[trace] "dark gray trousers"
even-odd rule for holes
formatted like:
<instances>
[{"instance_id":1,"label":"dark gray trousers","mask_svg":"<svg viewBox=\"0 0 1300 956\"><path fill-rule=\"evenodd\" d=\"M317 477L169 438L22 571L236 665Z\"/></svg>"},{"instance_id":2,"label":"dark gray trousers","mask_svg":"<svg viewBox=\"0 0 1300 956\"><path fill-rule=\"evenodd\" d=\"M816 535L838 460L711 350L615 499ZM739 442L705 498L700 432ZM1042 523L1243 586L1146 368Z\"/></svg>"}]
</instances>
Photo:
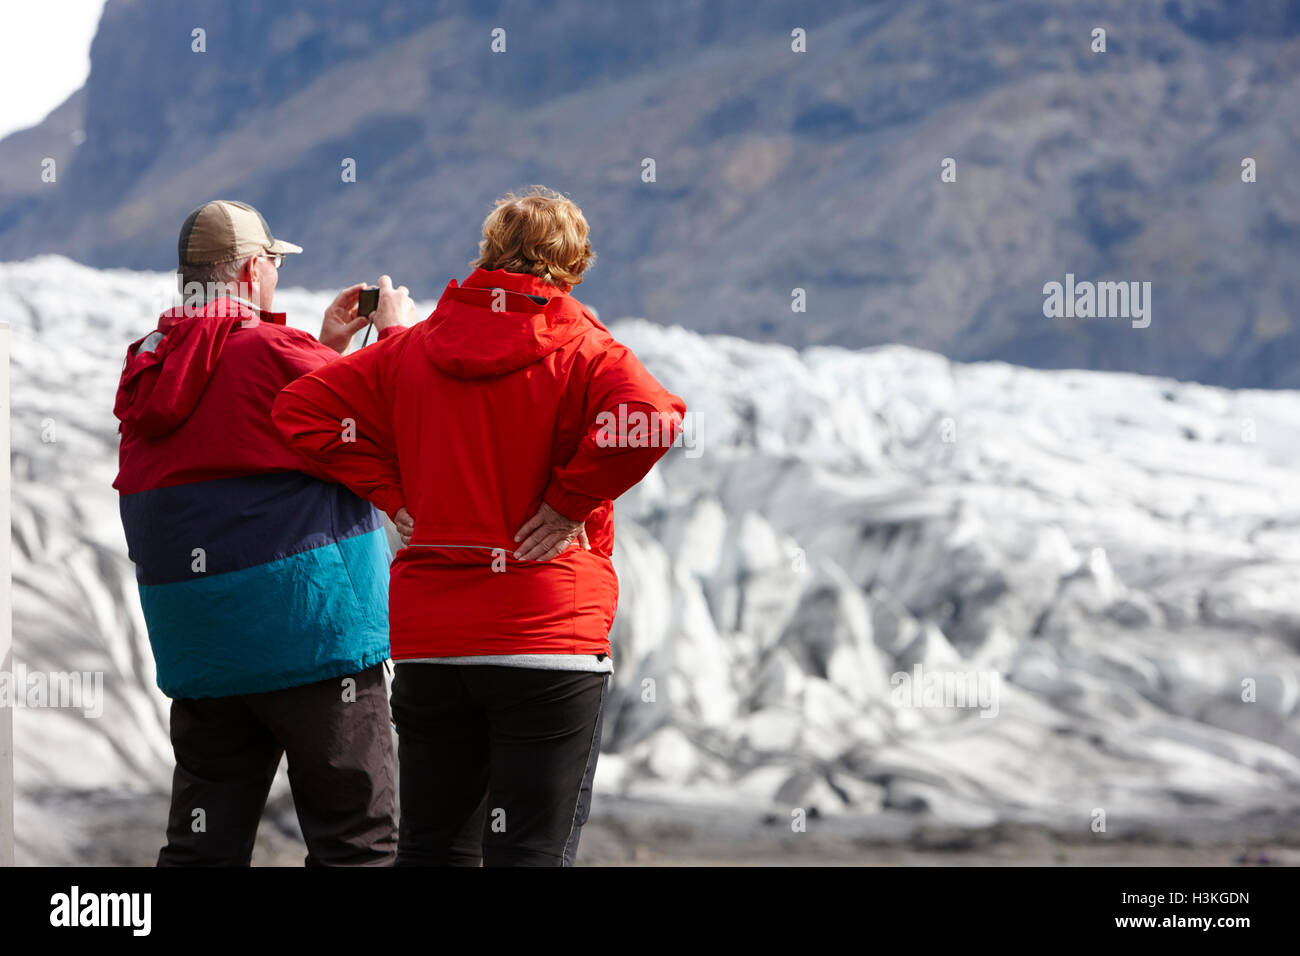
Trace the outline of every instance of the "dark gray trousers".
<instances>
[{"instance_id":1,"label":"dark gray trousers","mask_svg":"<svg viewBox=\"0 0 1300 956\"><path fill-rule=\"evenodd\" d=\"M171 736L176 762L166 844L159 853L158 866L248 866L260 820L281 756L287 756L289 784L308 853L307 866L388 866L395 862L397 842L392 730L383 664L355 674L283 690L230 697L173 700L171 710Z\"/></svg>"}]
</instances>

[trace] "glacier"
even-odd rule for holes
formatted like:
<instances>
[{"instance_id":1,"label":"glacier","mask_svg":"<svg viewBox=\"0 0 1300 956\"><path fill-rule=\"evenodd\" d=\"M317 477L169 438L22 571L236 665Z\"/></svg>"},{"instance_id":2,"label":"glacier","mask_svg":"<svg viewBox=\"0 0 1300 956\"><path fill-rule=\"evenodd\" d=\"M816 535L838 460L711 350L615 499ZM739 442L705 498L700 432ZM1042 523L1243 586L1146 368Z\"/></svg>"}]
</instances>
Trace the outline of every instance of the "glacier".
<instances>
[{"instance_id":1,"label":"glacier","mask_svg":"<svg viewBox=\"0 0 1300 956\"><path fill-rule=\"evenodd\" d=\"M675 448L616 508L620 605L612 636L616 669L596 783L596 805L710 808L728 818L827 827L848 838L897 839L923 825L969 830L1039 828L1062 838L1216 842L1300 837L1300 392L1231 390L1132 374L1032 370L995 362L962 364L909 347L791 349L624 318L610 327L692 411L695 448ZM11 325L14 661L30 670L103 672L103 715L93 718L63 707L15 709L18 862L83 863L92 845L119 840L110 862L150 862L161 840L171 765L167 701L154 685L153 664L117 511L114 394L126 344L151 330L173 275L90 269L58 256L0 264L0 318ZM284 288L275 297L294 325L315 332L330 293Z\"/></svg>"}]
</instances>

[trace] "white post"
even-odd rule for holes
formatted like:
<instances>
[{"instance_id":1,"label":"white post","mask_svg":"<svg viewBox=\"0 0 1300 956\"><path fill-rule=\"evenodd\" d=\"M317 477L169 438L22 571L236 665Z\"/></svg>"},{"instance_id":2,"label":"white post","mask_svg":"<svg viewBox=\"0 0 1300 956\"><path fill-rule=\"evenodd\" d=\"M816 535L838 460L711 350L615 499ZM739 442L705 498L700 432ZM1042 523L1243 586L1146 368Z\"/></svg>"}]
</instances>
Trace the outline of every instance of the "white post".
<instances>
[{"instance_id":1,"label":"white post","mask_svg":"<svg viewBox=\"0 0 1300 956\"><path fill-rule=\"evenodd\" d=\"M11 480L10 463L9 324L0 321L0 438L0 457L4 462L3 476L0 480L0 526L4 532L0 547L0 675L12 674L12 589L10 513ZM0 866L14 866L14 858L13 708L0 701Z\"/></svg>"}]
</instances>

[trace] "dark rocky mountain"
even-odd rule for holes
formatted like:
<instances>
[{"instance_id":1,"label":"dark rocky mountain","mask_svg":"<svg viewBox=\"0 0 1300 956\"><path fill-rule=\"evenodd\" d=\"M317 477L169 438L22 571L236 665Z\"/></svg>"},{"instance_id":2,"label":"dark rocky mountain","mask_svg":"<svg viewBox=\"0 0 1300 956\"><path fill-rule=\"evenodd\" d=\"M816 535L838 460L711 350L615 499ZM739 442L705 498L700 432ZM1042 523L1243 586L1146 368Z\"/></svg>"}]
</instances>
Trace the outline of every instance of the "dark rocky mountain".
<instances>
[{"instance_id":1,"label":"dark rocky mountain","mask_svg":"<svg viewBox=\"0 0 1300 956\"><path fill-rule=\"evenodd\" d=\"M1300 0L1131 2L879 0L724 0L642 3L346 0L269 4L244 0L107 0L86 86L40 126L0 141L0 259L58 251L94 266L171 269L181 219L206 198L242 198L262 208L276 232L307 247L281 281L325 289L388 271L426 297L467 271L481 219L496 194L538 181L569 192L587 210L599 259L582 295L601 311L795 345L909 343L965 360L995 358L1028 365L1142 371L1237 386L1300 387L1300 164ZM1125 319L1044 319L1042 285L1065 278L1152 282L1151 326L1137 330ZM57 160L57 183L40 181L41 159ZM957 182L939 181L944 157L957 160ZM791 52L793 28L807 29L807 53ZM1257 161L1258 182L1242 183L1242 158ZM807 312L791 312L793 288L806 289ZM1090 50L1094 27L1107 30L1105 54ZM506 53L492 53L492 29L506 30ZM193 29L206 30L206 53L191 52ZM343 159L356 160L357 182L342 182ZM643 158L656 160L656 182L642 182Z\"/></svg>"}]
</instances>

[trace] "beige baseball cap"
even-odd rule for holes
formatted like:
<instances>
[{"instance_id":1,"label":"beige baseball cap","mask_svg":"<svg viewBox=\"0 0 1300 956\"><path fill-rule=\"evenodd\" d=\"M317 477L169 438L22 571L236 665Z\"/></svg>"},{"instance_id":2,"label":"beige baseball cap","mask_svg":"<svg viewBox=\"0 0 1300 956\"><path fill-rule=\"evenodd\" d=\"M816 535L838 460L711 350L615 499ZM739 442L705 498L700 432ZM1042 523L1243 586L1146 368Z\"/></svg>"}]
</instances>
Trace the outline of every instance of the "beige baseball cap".
<instances>
[{"instance_id":1,"label":"beige baseball cap","mask_svg":"<svg viewBox=\"0 0 1300 956\"><path fill-rule=\"evenodd\" d=\"M265 219L254 207L239 201L220 200L208 202L195 210L187 217L181 230L178 245L178 261L181 266L209 265L237 260L257 255L302 253L301 246L273 238Z\"/></svg>"}]
</instances>

